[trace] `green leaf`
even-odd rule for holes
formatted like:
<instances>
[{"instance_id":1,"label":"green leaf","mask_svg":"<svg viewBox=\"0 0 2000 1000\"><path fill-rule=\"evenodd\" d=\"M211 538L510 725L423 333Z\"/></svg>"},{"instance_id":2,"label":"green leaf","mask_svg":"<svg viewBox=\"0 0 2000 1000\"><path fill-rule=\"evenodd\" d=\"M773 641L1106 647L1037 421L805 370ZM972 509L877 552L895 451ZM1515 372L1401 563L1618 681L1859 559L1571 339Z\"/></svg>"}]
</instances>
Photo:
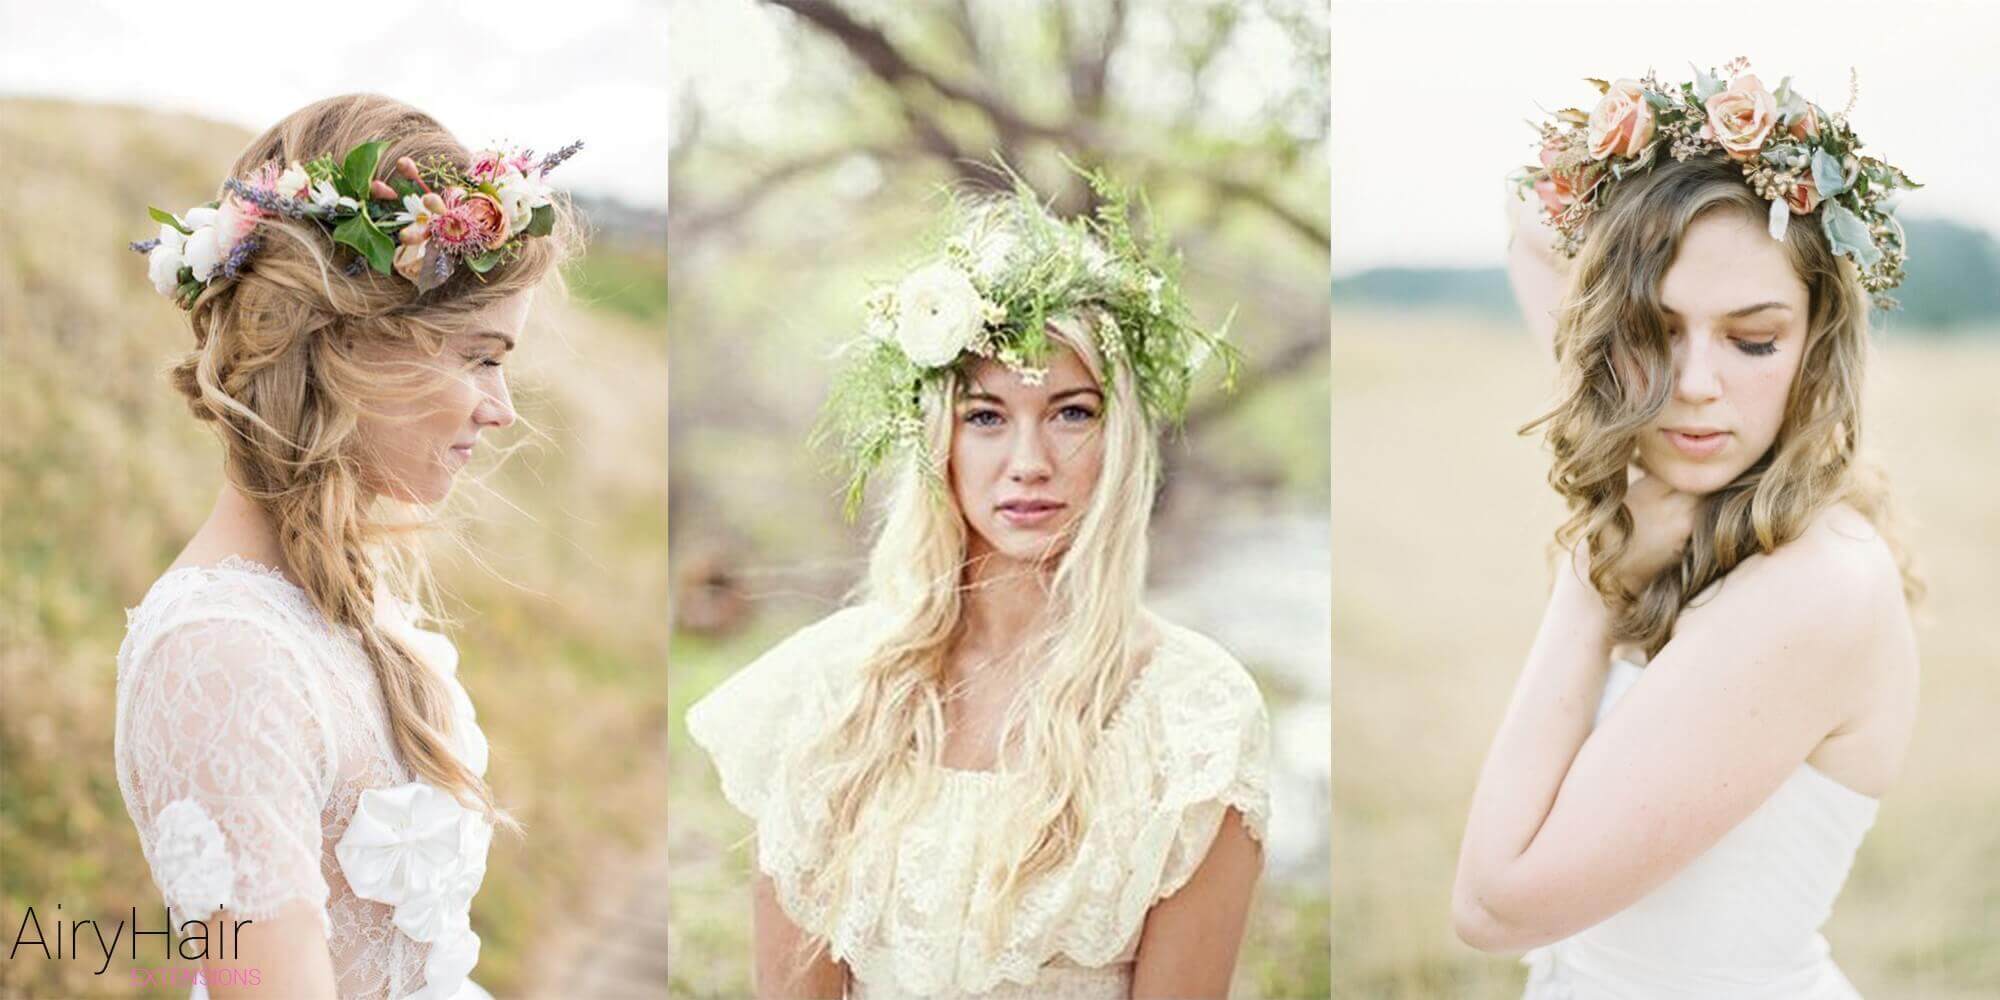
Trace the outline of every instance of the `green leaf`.
<instances>
[{"instance_id":1,"label":"green leaf","mask_svg":"<svg viewBox=\"0 0 2000 1000\"><path fill-rule=\"evenodd\" d=\"M370 183L377 168L382 151L386 148L387 142L375 141L359 145L350 150L344 158L338 183L341 193L362 202L368 199Z\"/></svg>"},{"instance_id":2,"label":"green leaf","mask_svg":"<svg viewBox=\"0 0 2000 1000\"><path fill-rule=\"evenodd\" d=\"M379 274L392 274L395 245L393 241L376 227L365 211L340 223L333 231L333 237L336 242L351 247L361 254Z\"/></svg>"},{"instance_id":3,"label":"green leaf","mask_svg":"<svg viewBox=\"0 0 2000 1000\"><path fill-rule=\"evenodd\" d=\"M492 250L485 253L466 259L466 263L475 273L484 274L488 272L505 258L504 250Z\"/></svg>"},{"instance_id":4,"label":"green leaf","mask_svg":"<svg viewBox=\"0 0 2000 1000\"><path fill-rule=\"evenodd\" d=\"M526 235L533 236L547 236L552 232L554 221L554 210L552 205L544 205L533 209L530 222L525 231Z\"/></svg>"},{"instance_id":5,"label":"green leaf","mask_svg":"<svg viewBox=\"0 0 2000 1000\"><path fill-rule=\"evenodd\" d=\"M149 206L148 213L153 220L162 224L173 228L184 235L192 235L192 231L182 224L177 217L163 210Z\"/></svg>"},{"instance_id":6,"label":"green leaf","mask_svg":"<svg viewBox=\"0 0 2000 1000\"><path fill-rule=\"evenodd\" d=\"M1696 96L1704 101L1725 89L1721 81L1698 68L1690 66L1694 69L1694 88Z\"/></svg>"},{"instance_id":7,"label":"green leaf","mask_svg":"<svg viewBox=\"0 0 2000 1000\"><path fill-rule=\"evenodd\" d=\"M1864 268L1873 267L1880 261L1881 253L1874 243L1867 225L1852 211L1839 202L1826 202L1822 208L1823 226L1835 252L1849 256Z\"/></svg>"},{"instance_id":8,"label":"green leaf","mask_svg":"<svg viewBox=\"0 0 2000 1000\"><path fill-rule=\"evenodd\" d=\"M1849 185L1840 160L1823 149L1814 151L1811 164L1814 183L1822 198L1830 198L1847 190Z\"/></svg>"}]
</instances>

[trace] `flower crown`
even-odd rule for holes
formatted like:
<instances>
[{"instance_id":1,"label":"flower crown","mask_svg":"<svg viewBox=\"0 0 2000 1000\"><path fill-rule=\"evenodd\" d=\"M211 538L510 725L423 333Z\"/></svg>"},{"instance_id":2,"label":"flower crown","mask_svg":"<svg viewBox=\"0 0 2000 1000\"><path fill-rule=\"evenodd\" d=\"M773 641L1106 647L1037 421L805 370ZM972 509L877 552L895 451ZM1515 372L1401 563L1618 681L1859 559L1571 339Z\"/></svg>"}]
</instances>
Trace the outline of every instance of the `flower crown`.
<instances>
[{"instance_id":1,"label":"flower crown","mask_svg":"<svg viewBox=\"0 0 2000 1000\"><path fill-rule=\"evenodd\" d=\"M1888 200L1896 190L1920 187L1900 170L1879 159L1858 154L1863 145L1846 121L1853 102L1833 116L1793 91L1788 77L1771 93L1741 58L1723 67L1723 74L1695 72L1695 80L1670 89L1650 73L1638 80L1588 80L1604 95L1590 113L1565 108L1540 127L1540 167L1529 167L1516 179L1541 199L1559 236L1556 250L1571 257L1580 249L1584 223L1603 201L1610 187L1653 166L1664 151L1680 162L1718 150L1739 164L1751 189L1772 202L1768 225L1773 239L1783 239L1791 216L1817 213L1833 251L1854 260L1863 285L1881 308L1894 308L1895 300L1884 294L1902 281L1906 257L1904 233Z\"/></svg>"},{"instance_id":2,"label":"flower crown","mask_svg":"<svg viewBox=\"0 0 2000 1000\"><path fill-rule=\"evenodd\" d=\"M157 238L131 243L131 249L148 255L148 273L156 289L186 310L212 281L236 277L259 247L256 223L270 217L315 221L334 242L356 251L347 273L356 275L363 266L410 280L421 294L446 282L461 264L480 275L517 256L523 239L550 234L554 223L553 197L545 175L582 148L579 141L538 159L528 149L477 152L467 169L440 155L421 165L408 156L397 159L388 178L375 177L387 141L369 141L356 146L338 160L329 154L302 163L269 161L247 177L227 179L223 197L177 216L153 207L148 212L161 226Z\"/></svg>"},{"instance_id":3,"label":"flower crown","mask_svg":"<svg viewBox=\"0 0 2000 1000\"><path fill-rule=\"evenodd\" d=\"M1184 417L1194 372L1214 353L1225 362L1224 389L1233 388L1239 354L1225 339L1228 321L1212 333L1197 326L1177 284L1178 256L1135 232L1130 223L1133 193L1101 173L1070 166L1089 182L1099 202L1094 214L1065 221L1055 218L1017 174L1012 195L995 200L972 199L947 190L947 236L940 251L894 284L877 286L864 302L866 333L840 348L843 361L813 441L837 441L849 473L843 511L853 519L873 469L905 445L921 455L923 434L922 390L973 357L996 360L1031 385L1041 384L1053 345L1047 329L1052 322L1073 323L1091 336L1104 362L1105 388L1129 376L1149 420L1176 424ZM1149 234L1161 231L1142 195Z\"/></svg>"}]
</instances>

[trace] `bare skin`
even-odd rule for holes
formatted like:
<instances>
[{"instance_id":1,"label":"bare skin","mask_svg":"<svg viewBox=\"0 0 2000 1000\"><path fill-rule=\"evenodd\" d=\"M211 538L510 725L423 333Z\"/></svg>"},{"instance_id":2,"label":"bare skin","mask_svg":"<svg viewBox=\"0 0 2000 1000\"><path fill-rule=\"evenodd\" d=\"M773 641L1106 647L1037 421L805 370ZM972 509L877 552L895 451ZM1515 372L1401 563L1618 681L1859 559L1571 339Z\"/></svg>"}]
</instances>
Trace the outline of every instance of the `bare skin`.
<instances>
[{"instance_id":1,"label":"bare skin","mask_svg":"<svg viewBox=\"0 0 2000 1000\"><path fill-rule=\"evenodd\" d=\"M1044 384L1030 387L1001 365L983 362L972 372L973 387L959 407L950 471L953 490L969 530L961 628L947 656L944 680L954 695L947 703L944 766L966 770L992 770L999 760L999 737L1005 713L1019 691L1026 667L1015 660L1015 637L1034 627L1046 610L1045 583L1087 503L1101 464L1102 440L1098 430L1103 401L1095 379L1074 352L1062 347L1051 360ZM1209 852L1187 885L1149 910L1135 957L1132 997L1226 997L1262 860L1262 850L1234 809L1229 810ZM841 997L848 977L844 965L822 955L801 970L792 957L804 935L783 913L768 877L759 875L752 891L758 997ZM1054 515L1010 518L1005 511L1023 499L1062 505ZM1159 639L1158 624L1145 615L1137 655L1148 658Z\"/></svg>"},{"instance_id":2,"label":"bare skin","mask_svg":"<svg viewBox=\"0 0 2000 1000\"><path fill-rule=\"evenodd\" d=\"M1570 937L1638 901L1724 837L1804 763L1860 794L1878 798L1896 782L1915 722L1918 668L1913 634L1892 553L1863 516L1844 505L1822 511L1799 539L1746 561L1682 613L1668 642L1601 725L1592 726L1613 655L1608 608L1574 563L1559 577L1474 794L1454 890L1454 920L1461 939L1485 951L1516 951ZM1676 315L1675 390L1658 432L1692 421L1726 430L1731 441L1693 457L1656 442L1641 447L1643 467L1626 500L1638 527L1614 574L1636 582L1677 560L1690 534L1695 501L1756 459L1774 438L1790 375L1774 373L1800 351L1795 290L1758 255L1777 248L1747 241L1724 219L1689 237L1662 285L1662 300ZM1766 301L1790 307L1743 311Z\"/></svg>"},{"instance_id":3,"label":"bare skin","mask_svg":"<svg viewBox=\"0 0 2000 1000\"><path fill-rule=\"evenodd\" d=\"M401 420L371 416L363 423L364 446L383 463L373 476L396 498L424 503L442 499L481 431L511 426L515 416L499 364L524 328L533 292L525 292L489 307L477 329L451 338L443 358L426 360L459 375L441 380L435 391L409 404ZM211 998L335 997L332 961L317 910L295 902L273 916L256 920L231 935L238 949L225 959L213 955L206 963ZM169 568L211 566L233 555L274 569L297 586L298 582L281 547L277 526L260 506L225 477L210 514ZM259 968L261 981L254 986L226 982L219 969ZM208 939L219 940L217 926L212 923Z\"/></svg>"}]
</instances>

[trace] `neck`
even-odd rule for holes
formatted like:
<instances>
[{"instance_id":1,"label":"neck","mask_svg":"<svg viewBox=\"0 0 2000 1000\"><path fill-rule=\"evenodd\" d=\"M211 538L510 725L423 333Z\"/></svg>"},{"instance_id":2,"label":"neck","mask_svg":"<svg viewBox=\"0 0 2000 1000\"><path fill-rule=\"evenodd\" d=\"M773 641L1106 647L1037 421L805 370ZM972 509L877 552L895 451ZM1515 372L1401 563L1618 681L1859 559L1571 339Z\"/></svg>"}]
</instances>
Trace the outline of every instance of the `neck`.
<instances>
[{"instance_id":1,"label":"neck","mask_svg":"<svg viewBox=\"0 0 2000 1000\"><path fill-rule=\"evenodd\" d=\"M197 541L189 546L191 550L198 547L216 552L216 557L236 555L276 568L288 578L293 576L283 549L276 524L262 506L247 495L232 481L226 478L208 517L196 535Z\"/></svg>"},{"instance_id":2,"label":"neck","mask_svg":"<svg viewBox=\"0 0 2000 1000\"><path fill-rule=\"evenodd\" d=\"M1054 567L1012 560L975 541L963 571L959 645L964 649L1006 653L1019 647L1021 638L1042 623L1048 607L1048 588Z\"/></svg>"}]
</instances>

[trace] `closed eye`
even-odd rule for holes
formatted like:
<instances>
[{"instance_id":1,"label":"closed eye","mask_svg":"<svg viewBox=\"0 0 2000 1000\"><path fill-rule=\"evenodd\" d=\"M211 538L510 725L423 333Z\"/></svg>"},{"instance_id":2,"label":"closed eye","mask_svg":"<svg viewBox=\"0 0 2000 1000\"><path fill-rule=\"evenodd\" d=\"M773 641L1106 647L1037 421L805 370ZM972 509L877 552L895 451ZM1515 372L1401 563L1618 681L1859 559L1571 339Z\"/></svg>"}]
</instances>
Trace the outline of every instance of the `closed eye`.
<instances>
[{"instance_id":1,"label":"closed eye","mask_svg":"<svg viewBox=\"0 0 2000 1000\"><path fill-rule=\"evenodd\" d=\"M1768 356L1777 352L1776 338L1764 341L1735 340L1736 345L1742 353L1752 356Z\"/></svg>"}]
</instances>

